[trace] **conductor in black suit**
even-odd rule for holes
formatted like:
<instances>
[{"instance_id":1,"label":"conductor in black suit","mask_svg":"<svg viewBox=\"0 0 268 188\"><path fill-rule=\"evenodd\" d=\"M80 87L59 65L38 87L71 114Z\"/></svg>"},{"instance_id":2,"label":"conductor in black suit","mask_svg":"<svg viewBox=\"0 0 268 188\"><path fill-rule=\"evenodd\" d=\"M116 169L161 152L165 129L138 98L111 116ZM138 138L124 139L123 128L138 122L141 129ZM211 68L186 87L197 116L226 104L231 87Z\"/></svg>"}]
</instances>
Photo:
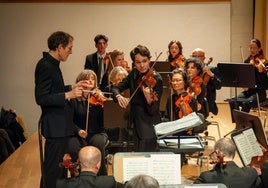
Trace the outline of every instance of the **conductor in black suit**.
<instances>
[{"instance_id":1,"label":"conductor in black suit","mask_svg":"<svg viewBox=\"0 0 268 188\"><path fill-rule=\"evenodd\" d=\"M99 149L93 146L84 146L79 152L79 159L81 170L80 174L76 177L71 178L67 179L61 179L57 181L57 188L111 188L124 187L124 185L115 181L115 178L112 176L97 176L97 174L100 168L101 164L101 153Z\"/></svg>"},{"instance_id":2,"label":"conductor in black suit","mask_svg":"<svg viewBox=\"0 0 268 188\"><path fill-rule=\"evenodd\" d=\"M226 187L231 188L243 187L244 188L254 188L261 187L261 181L255 168L247 167L241 167L237 166L233 160L234 156L235 156L236 148L232 140L228 138L222 138L215 143L214 149L214 153L218 160L218 162L212 170L201 173L199 177L196 179L194 183L222 183L226 185Z\"/></svg>"},{"instance_id":3,"label":"conductor in black suit","mask_svg":"<svg viewBox=\"0 0 268 188\"><path fill-rule=\"evenodd\" d=\"M35 96L36 102L41 108L42 112L40 120L41 121L42 135L46 138L44 152L44 170L42 177L41 187L52 188L56 188L56 180L64 174L63 169L59 167L59 165L65 152L67 138L75 133L73 129L74 126L72 116L73 118L73 113L71 105L71 99L81 97L83 88L87 88L87 81L82 81L73 86L69 85L65 85L60 67L60 61L66 61L68 57L72 52L73 42L73 37L67 33L60 31L58 31L51 34L47 41L49 50L48 52L43 52L43 56L36 65L35 74Z\"/></svg>"},{"instance_id":4,"label":"conductor in black suit","mask_svg":"<svg viewBox=\"0 0 268 188\"><path fill-rule=\"evenodd\" d=\"M94 71L97 76L98 80L98 87L102 90L100 91L104 91L107 89L108 83L108 64L106 67L106 64L104 62L106 55L106 49L108 46L108 39L105 35L101 34L99 34L94 38L95 46L97 50L96 52L88 55L86 57L84 68L85 69L90 69Z\"/></svg>"}]
</instances>

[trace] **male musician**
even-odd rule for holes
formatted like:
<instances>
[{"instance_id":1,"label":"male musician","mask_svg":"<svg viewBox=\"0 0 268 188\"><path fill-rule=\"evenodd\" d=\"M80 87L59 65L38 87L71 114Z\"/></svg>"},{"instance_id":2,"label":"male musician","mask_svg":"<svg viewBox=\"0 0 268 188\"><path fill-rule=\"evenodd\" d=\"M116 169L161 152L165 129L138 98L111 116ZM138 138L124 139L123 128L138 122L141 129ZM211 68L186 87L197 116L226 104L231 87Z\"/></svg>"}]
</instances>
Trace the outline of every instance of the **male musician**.
<instances>
[{"instance_id":1,"label":"male musician","mask_svg":"<svg viewBox=\"0 0 268 188\"><path fill-rule=\"evenodd\" d=\"M96 74L98 79L98 85L101 90L102 91L106 90L105 89L108 85L108 70L107 72L108 67L105 65L104 61L106 54L106 50L108 46L108 39L105 35L101 34L99 34L94 38L95 46L97 50L96 52L88 55L86 57L84 68L85 69L89 69L93 70Z\"/></svg>"},{"instance_id":2,"label":"male musician","mask_svg":"<svg viewBox=\"0 0 268 188\"><path fill-rule=\"evenodd\" d=\"M124 80L112 88L112 91L115 97L119 104L122 108L126 108L130 103L130 113L132 117L134 125L134 133L136 134L137 138L136 150L140 152L148 152L157 151L158 147L157 141L153 125L161 122L159 109L160 101L163 89L163 83L160 74L154 71L151 79L155 81L155 85L151 86L150 84L146 85L149 80L146 80L146 76L148 76L149 71L153 71L150 68L150 59L151 57L150 52L145 46L139 45L130 52L130 55L135 67ZM130 88L130 98L126 98L120 94L122 92Z\"/></svg>"},{"instance_id":3,"label":"male musician","mask_svg":"<svg viewBox=\"0 0 268 188\"><path fill-rule=\"evenodd\" d=\"M213 67L205 65L205 59L206 59L204 50L200 48L195 48L192 53L192 57L197 58L203 63L203 80L208 82L206 83L205 82L206 88L206 98L208 102L209 107L209 111L216 115L218 114L218 108L216 102L215 103L216 97L216 90L222 89L221 88L221 80L217 77L218 71L219 70L215 67ZM208 80L208 81L205 79L204 80L205 76Z\"/></svg>"},{"instance_id":4,"label":"male musician","mask_svg":"<svg viewBox=\"0 0 268 188\"><path fill-rule=\"evenodd\" d=\"M225 184L229 188L234 188L241 187L245 188L260 187L261 181L256 170L254 168L246 167L241 168L235 164L233 160L236 152L236 148L232 140L228 138L222 138L216 142L214 147L214 151L213 153L218 161L213 170L202 172L198 178L193 182L197 184L202 183L221 183Z\"/></svg>"},{"instance_id":5,"label":"male musician","mask_svg":"<svg viewBox=\"0 0 268 188\"><path fill-rule=\"evenodd\" d=\"M61 179L57 181L57 188L87 188L91 187L98 188L115 188L124 187L124 185L115 181L115 178L112 176L97 176L99 170L101 165L101 153L99 149L93 146L84 146L79 152L79 160L81 168L81 170L80 174L76 177L75 177L68 179Z\"/></svg>"},{"instance_id":6,"label":"male musician","mask_svg":"<svg viewBox=\"0 0 268 188\"><path fill-rule=\"evenodd\" d=\"M43 58L40 59L36 66L35 73L35 95L36 103L41 106L42 114L40 120L42 127L42 135L46 138L44 158L44 172L42 175L42 182L41 186L48 188L56 188L56 180L63 175L63 169L59 167L62 157L65 152L67 140L68 140L70 136L74 134L73 128L74 126L72 116L73 118L73 112L69 100L83 96L82 95L83 88L87 88L88 82L82 81L73 86L65 86L60 67L60 61L66 61L68 57L72 52L73 42L73 37L67 33L60 31L52 33L48 39L48 44L49 52L43 52Z\"/></svg>"}]
</instances>

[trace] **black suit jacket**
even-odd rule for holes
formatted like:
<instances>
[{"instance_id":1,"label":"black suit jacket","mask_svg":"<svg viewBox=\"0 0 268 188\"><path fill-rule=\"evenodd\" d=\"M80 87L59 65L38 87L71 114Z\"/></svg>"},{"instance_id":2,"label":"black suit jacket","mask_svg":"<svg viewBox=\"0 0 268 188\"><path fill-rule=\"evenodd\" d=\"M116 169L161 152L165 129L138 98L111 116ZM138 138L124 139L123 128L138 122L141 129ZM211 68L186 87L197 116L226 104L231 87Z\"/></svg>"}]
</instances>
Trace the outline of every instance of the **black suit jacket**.
<instances>
[{"instance_id":1,"label":"black suit jacket","mask_svg":"<svg viewBox=\"0 0 268 188\"><path fill-rule=\"evenodd\" d=\"M89 69L94 71L97 76L98 80L98 85L101 90L102 91L103 91L107 90L108 82L108 71L105 71L104 75L103 76L101 84L100 81L100 76L99 72L100 73L99 69L98 58L97 52L95 52L95 53L87 55L86 58L85 62L84 69Z\"/></svg>"},{"instance_id":2,"label":"black suit jacket","mask_svg":"<svg viewBox=\"0 0 268 188\"><path fill-rule=\"evenodd\" d=\"M252 188L261 187L261 182L255 169L247 167L243 167L241 168L236 165L233 161L229 161L225 166L221 167L217 166L212 170L204 172L202 172L198 178L199 179L196 179L194 183L221 183L225 184L228 188L237 188L241 187L242 188Z\"/></svg>"},{"instance_id":3,"label":"black suit jacket","mask_svg":"<svg viewBox=\"0 0 268 188\"><path fill-rule=\"evenodd\" d=\"M73 178L65 179L61 179L57 181L56 188L123 188L124 186L123 184L116 182L113 176L97 176L92 172L86 171L82 171L79 176Z\"/></svg>"},{"instance_id":4,"label":"black suit jacket","mask_svg":"<svg viewBox=\"0 0 268 188\"><path fill-rule=\"evenodd\" d=\"M35 70L35 95L36 103L41 106L42 113L41 117L42 125L42 134L47 138L63 137L73 135L74 133L73 129L74 125L72 120L73 112L70 102L65 100L65 92L70 90L72 88L69 86L65 86L61 71L59 66L60 62L52 57L48 52L44 52L43 57L38 63Z\"/></svg>"}]
</instances>

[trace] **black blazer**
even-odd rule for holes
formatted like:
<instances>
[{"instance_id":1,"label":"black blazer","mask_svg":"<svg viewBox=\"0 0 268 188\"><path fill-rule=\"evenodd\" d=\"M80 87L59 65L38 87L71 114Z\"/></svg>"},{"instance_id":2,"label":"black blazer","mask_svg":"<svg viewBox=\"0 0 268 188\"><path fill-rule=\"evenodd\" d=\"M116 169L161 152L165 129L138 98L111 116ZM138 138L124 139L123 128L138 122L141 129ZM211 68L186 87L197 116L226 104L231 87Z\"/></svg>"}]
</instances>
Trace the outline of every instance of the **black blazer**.
<instances>
[{"instance_id":1,"label":"black blazer","mask_svg":"<svg viewBox=\"0 0 268 188\"><path fill-rule=\"evenodd\" d=\"M228 188L237 188L241 187L246 188L254 188L261 187L261 182L256 170L252 168L246 167L239 168L233 161L228 161L230 162L227 162L226 166L222 167L222 168L217 166L212 170L204 172L203 171L197 179L196 179L194 183L221 183L225 184Z\"/></svg>"},{"instance_id":2,"label":"black blazer","mask_svg":"<svg viewBox=\"0 0 268 188\"><path fill-rule=\"evenodd\" d=\"M86 58L85 62L84 69L89 69L94 71L97 76L98 81L98 85L101 90L101 91L105 91L109 88L107 88L108 84L108 71L105 72L103 76L101 84L100 81L99 68L97 52L95 52L95 53L87 55Z\"/></svg>"},{"instance_id":3,"label":"black blazer","mask_svg":"<svg viewBox=\"0 0 268 188\"><path fill-rule=\"evenodd\" d=\"M124 185L115 181L115 178L112 176L97 176L92 172L86 171L82 171L79 176L72 178L66 179L62 179L58 180L56 184L56 188L119 188L124 187Z\"/></svg>"},{"instance_id":4,"label":"black blazer","mask_svg":"<svg viewBox=\"0 0 268 188\"><path fill-rule=\"evenodd\" d=\"M41 117L42 127L42 133L44 137L49 138L62 137L69 136L74 134L73 127L74 127L73 120L73 111L72 106L65 98L65 92L71 90L71 86L65 86L61 71L59 66L60 62L52 57L48 52L44 52L43 57L37 64L35 71L35 95L36 103L41 106L42 113Z\"/></svg>"}]
</instances>

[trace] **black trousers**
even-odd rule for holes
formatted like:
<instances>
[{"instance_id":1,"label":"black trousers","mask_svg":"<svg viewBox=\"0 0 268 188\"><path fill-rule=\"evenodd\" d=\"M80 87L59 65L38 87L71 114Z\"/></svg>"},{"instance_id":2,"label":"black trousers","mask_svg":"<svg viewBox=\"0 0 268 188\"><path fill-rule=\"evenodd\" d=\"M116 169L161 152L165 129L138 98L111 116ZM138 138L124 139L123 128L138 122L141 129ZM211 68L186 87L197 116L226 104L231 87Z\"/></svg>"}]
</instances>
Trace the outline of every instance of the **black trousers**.
<instances>
[{"instance_id":1,"label":"black trousers","mask_svg":"<svg viewBox=\"0 0 268 188\"><path fill-rule=\"evenodd\" d=\"M101 161L101 166L98 174L101 175L106 175L108 174L106 165L105 158L106 153L105 151L105 147L108 141L108 137L106 133L97 133L99 134L88 135L88 139L86 140L76 136L71 137L68 142L67 150L66 152L70 154L73 162L76 162L78 158L78 154L81 148L88 145L97 147L101 152L102 156Z\"/></svg>"},{"instance_id":2,"label":"black trousers","mask_svg":"<svg viewBox=\"0 0 268 188\"><path fill-rule=\"evenodd\" d=\"M44 188L43 187L43 181L42 183L43 180L46 187L47 188L56 188L56 183L57 179L62 178L66 175L66 171L65 169L60 167L59 164L62 161L64 153L65 155L67 142L69 138L70 137L64 137L62 138L46 138L44 152L44 160L43 164L44 166L44 170L42 179L40 187Z\"/></svg>"}]
</instances>

